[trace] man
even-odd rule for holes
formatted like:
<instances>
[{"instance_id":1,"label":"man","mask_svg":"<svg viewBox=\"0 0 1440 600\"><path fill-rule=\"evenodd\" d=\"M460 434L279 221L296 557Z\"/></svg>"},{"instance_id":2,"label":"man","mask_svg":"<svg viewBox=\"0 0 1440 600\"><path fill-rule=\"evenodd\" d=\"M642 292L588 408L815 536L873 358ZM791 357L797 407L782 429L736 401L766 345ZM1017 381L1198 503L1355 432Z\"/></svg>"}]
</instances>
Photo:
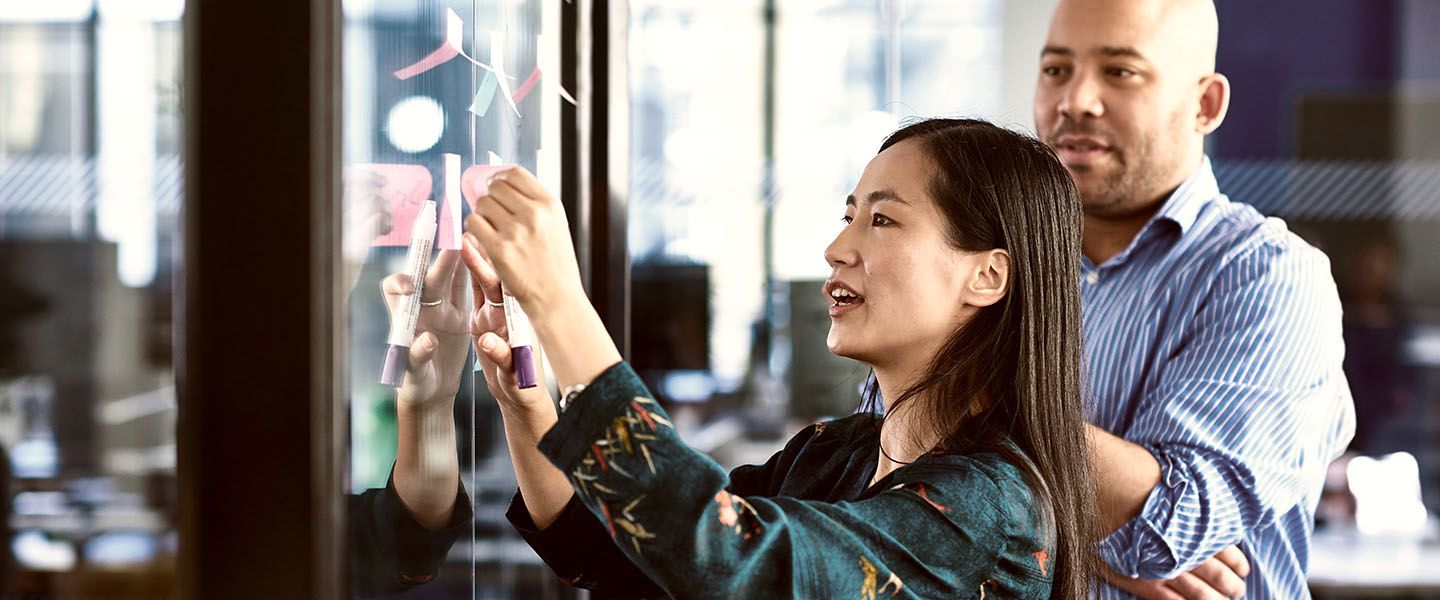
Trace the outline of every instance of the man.
<instances>
[{"instance_id":1,"label":"man","mask_svg":"<svg viewBox=\"0 0 1440 600\"><path fill-rule=\"evenodd\" d=\"M1093 448L1105 535L1097 550L1110 569L1098 597L1216 598L1244 593L1247 598L1309 598L1305 576L1310 531L1326 465L1343 450L1354 428L1353 407L1343 373L1340 307L1326 257L1273 220L1220 194L1202 140L1221 125L1229 105L1229 82L1215 71L1218 22L1210 0L1061 0L1054 14L1042 59L1034 112L1039 136L1053 147L1076 181L1085 209L1082 285Z\"/></svg>"}]
</instances>

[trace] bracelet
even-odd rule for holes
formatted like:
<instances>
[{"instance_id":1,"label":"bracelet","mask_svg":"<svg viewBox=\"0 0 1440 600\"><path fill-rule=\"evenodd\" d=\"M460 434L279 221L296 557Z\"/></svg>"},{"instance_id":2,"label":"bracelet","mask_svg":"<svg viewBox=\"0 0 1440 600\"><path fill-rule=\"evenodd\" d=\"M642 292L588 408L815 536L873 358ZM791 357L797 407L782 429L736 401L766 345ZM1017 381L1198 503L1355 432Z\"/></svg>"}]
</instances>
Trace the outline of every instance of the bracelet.
<instances>
[{"instance_id":1,"label":"bracelet","mask_svg":"<svg viewBox=\"0 0 1440 600\"><path fill-rule=\"evenodd\" d=\"M587 384L578 384L566 387L559 402L559 408L563 413L569 406L586 388Z\"/></svg>"}]
</instances>

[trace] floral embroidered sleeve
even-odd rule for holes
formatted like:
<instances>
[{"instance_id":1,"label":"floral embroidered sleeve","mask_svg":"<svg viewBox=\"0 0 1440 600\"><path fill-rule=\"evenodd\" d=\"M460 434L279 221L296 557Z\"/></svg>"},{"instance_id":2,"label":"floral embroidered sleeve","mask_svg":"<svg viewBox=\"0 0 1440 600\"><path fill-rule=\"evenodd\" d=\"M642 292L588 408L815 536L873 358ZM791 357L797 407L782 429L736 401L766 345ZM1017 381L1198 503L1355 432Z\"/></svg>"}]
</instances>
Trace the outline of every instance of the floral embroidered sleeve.
<instances>
[{"instance_id":1,"label":"floral embroidered sleeve","mask_svg":"<svg viewBox=\"0 0 1440 600\"><path fill-rule=\"evenodd\" d=\"M1029 508L1014 504L1019 482L974 461L920 462L896 472L883 492L864 494L854 502L824 502L736 493L722 467L680 441L667 417L630 368L622 362L606 371L577 398L540 443L540 450L570 478L577 497L615 544L596 551L599 558L616 546L653 582L675 597L858 597L868 599L895 597L995 597L1048 591L1045 554L1035 551L1032 523L1015 517ZM1019 547L1033 564L1017 576L1010 560Z\"/></svg>"},{"instance_id":2,"label":"floral embroidered sleeve","mask_svg":"<svg viewBox=\"0 0 1440 600\"><path fill-rule=\"evenodd\" d=\"M541 531L531 518L522 494L517 491L505 515L514 528L561 580L569 585L587 589L605 598L661 598L667 595L617 547L606 526L591 514L577 492L553 523ZM780 487L780 480L794 463L796 456L819 428L812 425L790 440L782 451L775 453L764 465L743 465L731 471L728 491L742 495L767 495Z\"/></svg>"}]
</instances>

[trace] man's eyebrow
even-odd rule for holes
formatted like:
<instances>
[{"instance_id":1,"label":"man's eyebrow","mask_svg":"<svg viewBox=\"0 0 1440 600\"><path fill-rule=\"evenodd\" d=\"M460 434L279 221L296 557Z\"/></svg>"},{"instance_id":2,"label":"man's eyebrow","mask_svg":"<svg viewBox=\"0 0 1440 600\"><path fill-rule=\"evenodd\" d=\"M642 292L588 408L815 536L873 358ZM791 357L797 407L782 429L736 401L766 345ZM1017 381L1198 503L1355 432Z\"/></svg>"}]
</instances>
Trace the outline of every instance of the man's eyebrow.
<instances>
[{"instance_id":1,"label":"man's eyebrow","mask_svg":"<svg viewBox=\"0 0 1440 600\"><path fill-rule=\"evenodd\" d=\"M870 192L867 196L867 201L872 204L885 201L891 201L903 204L910 205L910 203L891 190L885 189ZM856 198L853 194L846 197L846 206L854 206L857 202Z\"/></svg>"},{"instance_id":2,"label":"man's eyebrow","mask_svg":"<svg viewBox=\"0 0 1440 600\"><path fill-rule=\"evenodd\" d=\"M1105 46L1100 49L1101 54L1108 57L1130 57L1145 60L1145 56L1136 49L1128 46Z\"/></svg>"},{"instance_id":3,"label":"man's eyebrow","mask_svg":"<svg viewBox=\"0 0 1440 600\"><path fill-rule=\"evenodd\" d=\"M1107 57L1129 57L1146 60L1144 55L1133 47L1127 46L1104 46L1099 49L1100 54ZM1041 55L1053 54L1063 56L1074 56L1075 52L1068 47L1058 46L1045 46L1042 50Z\"/></svg>"}]
</instances>

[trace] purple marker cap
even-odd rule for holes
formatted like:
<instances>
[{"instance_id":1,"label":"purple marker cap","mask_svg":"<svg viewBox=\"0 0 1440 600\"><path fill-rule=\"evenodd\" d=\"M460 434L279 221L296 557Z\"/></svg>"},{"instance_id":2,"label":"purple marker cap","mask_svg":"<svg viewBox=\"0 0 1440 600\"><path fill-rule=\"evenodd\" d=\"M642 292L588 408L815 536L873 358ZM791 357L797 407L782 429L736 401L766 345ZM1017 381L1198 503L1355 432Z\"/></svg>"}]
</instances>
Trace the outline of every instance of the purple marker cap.
<instances>
[{"instance_id":1,"label":"purple marker cap","mask_svg":"<svg viewBox=\"0 0 1440 600\"><path fill-rule=\"evenodd\" d=\"M380 383L392 387L401 387L408 363L408 347L391 344L387 349L382 368Z\"/></svg>"},{"instance_id":2,"label":"purple marker cap","mask_svg":"<svg viewBox=\"0 0 1440 600\"><path fill-rule=\"evenodd\" d=\"M514 372L519 389L527 389L535 387L538 383L534 364L532 346L526 345L511 348L513 361Z\"/></svg>"}]
</instances>

